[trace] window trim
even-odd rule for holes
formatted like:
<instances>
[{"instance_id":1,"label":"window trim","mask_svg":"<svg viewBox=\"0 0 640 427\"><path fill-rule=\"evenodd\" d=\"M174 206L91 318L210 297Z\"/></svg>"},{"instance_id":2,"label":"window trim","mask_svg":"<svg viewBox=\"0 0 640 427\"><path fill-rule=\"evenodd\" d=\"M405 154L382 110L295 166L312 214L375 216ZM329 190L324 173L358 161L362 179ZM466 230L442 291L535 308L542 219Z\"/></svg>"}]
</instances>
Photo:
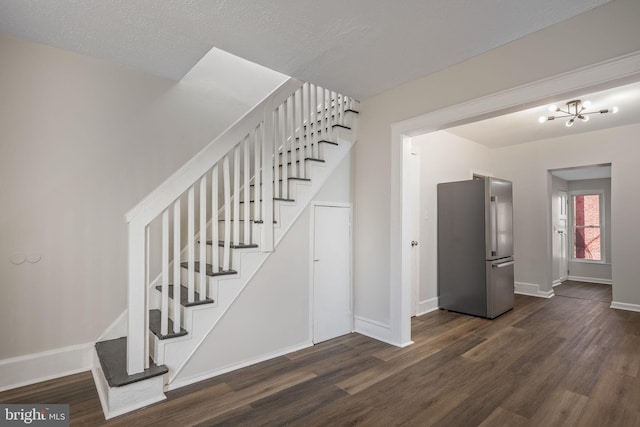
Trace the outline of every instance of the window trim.
<instances>
[{"instance_id":1,"label":"window trim","mask_svg":"<svg viewBox=\"0 0 640 427\"><path fill-rule=\"evenodd\" d=\"M599 189L597 190L575 190L569 191L569 224L570 228L569 239L569 261L574 262L593 264L606 264L607 260L606 247L605 243L606 235L605 197L604 190ZM600 248L601 260L596 260L575 258L574 253L574 196L583 196L586 195L599 195L600 231Z\"/></svg>"}]
</instances>

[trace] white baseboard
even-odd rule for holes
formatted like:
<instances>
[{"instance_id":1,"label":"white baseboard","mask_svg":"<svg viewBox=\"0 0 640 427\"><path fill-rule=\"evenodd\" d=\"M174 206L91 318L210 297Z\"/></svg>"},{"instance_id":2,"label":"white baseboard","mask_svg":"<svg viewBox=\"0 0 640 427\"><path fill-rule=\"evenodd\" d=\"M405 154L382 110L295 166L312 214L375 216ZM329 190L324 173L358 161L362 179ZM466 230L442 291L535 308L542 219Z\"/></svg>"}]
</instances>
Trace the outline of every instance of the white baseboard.
<instances>
[{"instance_id":1,"label":"white baseboard","mask_svg":"<svg viewBox=\"0 0 640 427\"><path fill-rule=\"evenodd\" d=\"M640 305L636 304L623 303L619 302L612 302L610 306L610 308L615 309L625 310L629 311L640 312Z\"/></svg>"},{"instance_id":2,"label":"white baseboard","mask_svg":"<svg viewBox=\"0 0 640 427\"><path fill-rule=\"evenodd\" d=\"M584 282L591 283L612 285L612 280L610 279L596 278L573 276L569 275L571 276L568 276L568 280Z\"/></svg>"},{"instance_id":3,"label":"white baseboard","mask_svg":"<svg viewBox=\"0 0 640 427\"><path fill-rule=\"evenodd\" d=\"M282 349L250 359L207 372L199 374L195 376L187 378L174 380L165 387L167 391L173 390L179 388L217 376L239 369L243 368L297 351L310 347L315 345L310 341Z\"/></svg>"},{"instance_id":4,"label":"white baseboard","mask_svg":"<svg viewBox=\"0 0 640 427\"><path fill-rule=\"evenodd\" d=\"M436 310L438 310L439 306L438 297L435 297L430 299L422 301L419 302L418 310L416 314L416 316L420 316Z\"/></svg>"},{"instance_id":5,"label":"white baseboard","mask_svg":"<svg viewBox=\"0 0 640 427\"><path fill-rule=\"evenodd\" d=\"M554 280L552 284L552 287L555 287L561 284L562 282L562 280Z\"/></svg>"},{"instance_id":6,"label":"white baseboard","mask_svg":"<svg viewBox=\"0 0 640 427\"><path fill-rule=\"evenodd\" d=\"M94 343L87 343L39 353L7 359L0 361L0 392L11 389L90 370L92 366L92 352Z\"/></svg>"},{"instance_id":7,"label":"white baseboard","mask_svg":"<svg viewBox=\"0 0 640 427\"><path fill-rule=\"evenodd\" d=\"M380 341L393 345L391 338L391 330L390 326L377 321L357 316L354 316L354 331L361 334Z\"/></svg>"},{"instance_id":8,"label":"white baseboard","mask_svg":"<svg viewBox=\"0 0 640 427\"><path fill-rule=\"evenodd\" d=\"M543 291L540 289L540 285L520 282L515 282L515 293L525 295L543 298L550 298L554 296L553 290L547 291Z\"/></svg>"}]
</instances>

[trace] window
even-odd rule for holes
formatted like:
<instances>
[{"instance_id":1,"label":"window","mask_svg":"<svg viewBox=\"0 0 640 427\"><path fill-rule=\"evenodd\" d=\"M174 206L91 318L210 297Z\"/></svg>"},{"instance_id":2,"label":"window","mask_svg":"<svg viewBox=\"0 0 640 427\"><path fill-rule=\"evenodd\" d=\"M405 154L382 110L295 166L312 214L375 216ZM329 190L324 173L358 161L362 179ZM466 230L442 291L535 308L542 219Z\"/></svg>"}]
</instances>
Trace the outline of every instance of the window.
<instances>
[{"instance_id":1,"label":"window","mask_svg":"<svg viewBox=\"0 0 640 427\"><path fill-rule=\"evenodd\" d=\"M572 219L573 229L573 258L579 260L602 261L602 241L601 237L602 209L602 194L576 194L572 195L573 215Z\"/></svg>"}]
</instances>

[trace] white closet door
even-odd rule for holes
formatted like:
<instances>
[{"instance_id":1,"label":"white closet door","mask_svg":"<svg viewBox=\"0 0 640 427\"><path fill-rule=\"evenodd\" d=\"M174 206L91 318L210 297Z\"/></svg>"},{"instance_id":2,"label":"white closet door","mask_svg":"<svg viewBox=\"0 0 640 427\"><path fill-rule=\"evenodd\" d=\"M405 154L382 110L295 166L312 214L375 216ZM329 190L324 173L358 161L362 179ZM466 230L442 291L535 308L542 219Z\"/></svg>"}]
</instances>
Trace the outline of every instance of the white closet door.
<instances>
[{"instance_id":1,"label":"white closet door","mask_svg":"<svg viewBox=\"0 0 640 427\"><path fill-rule=\"evenodd\" d=\"M313 277L313 342L317 343L352 332L351 269L351 238L350 225L351 209L347 207L326 206L314 205L314 218Z\"/></svg>"}]
</instances>

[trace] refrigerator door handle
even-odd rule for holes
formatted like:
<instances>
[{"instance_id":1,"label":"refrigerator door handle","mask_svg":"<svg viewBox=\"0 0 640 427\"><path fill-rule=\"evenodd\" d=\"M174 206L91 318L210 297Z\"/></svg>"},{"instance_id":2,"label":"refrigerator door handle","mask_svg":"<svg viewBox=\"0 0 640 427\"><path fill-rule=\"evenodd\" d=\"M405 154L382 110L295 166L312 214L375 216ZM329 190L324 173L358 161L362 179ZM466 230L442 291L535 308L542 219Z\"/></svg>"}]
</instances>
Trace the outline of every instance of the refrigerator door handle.
<instances>
[{"instance_id":1,"label":"refrigerator door handle","mask_svg":"<svg viewBox=\"0 0 640 427\"><path fill-rule=\"evenodd\" d=\"M497 210L498 200L497 196L490 196L490 211L492 232L491 233L491 256L497 256L498 254L497 245L498 247L498 214Z\"/></svg>"},{"instance_id":2,"label":"refrigerator door handle","mask_svg":"<svg viewBox=\"0 0 640 427\"><path fill-rule=\"evenodd\" d=\"M492 264L492 268L501 268L509 266L514 264L516 262L512 260L512 261L505 262L501 263Z\"/></svg>"}]
</instances>

